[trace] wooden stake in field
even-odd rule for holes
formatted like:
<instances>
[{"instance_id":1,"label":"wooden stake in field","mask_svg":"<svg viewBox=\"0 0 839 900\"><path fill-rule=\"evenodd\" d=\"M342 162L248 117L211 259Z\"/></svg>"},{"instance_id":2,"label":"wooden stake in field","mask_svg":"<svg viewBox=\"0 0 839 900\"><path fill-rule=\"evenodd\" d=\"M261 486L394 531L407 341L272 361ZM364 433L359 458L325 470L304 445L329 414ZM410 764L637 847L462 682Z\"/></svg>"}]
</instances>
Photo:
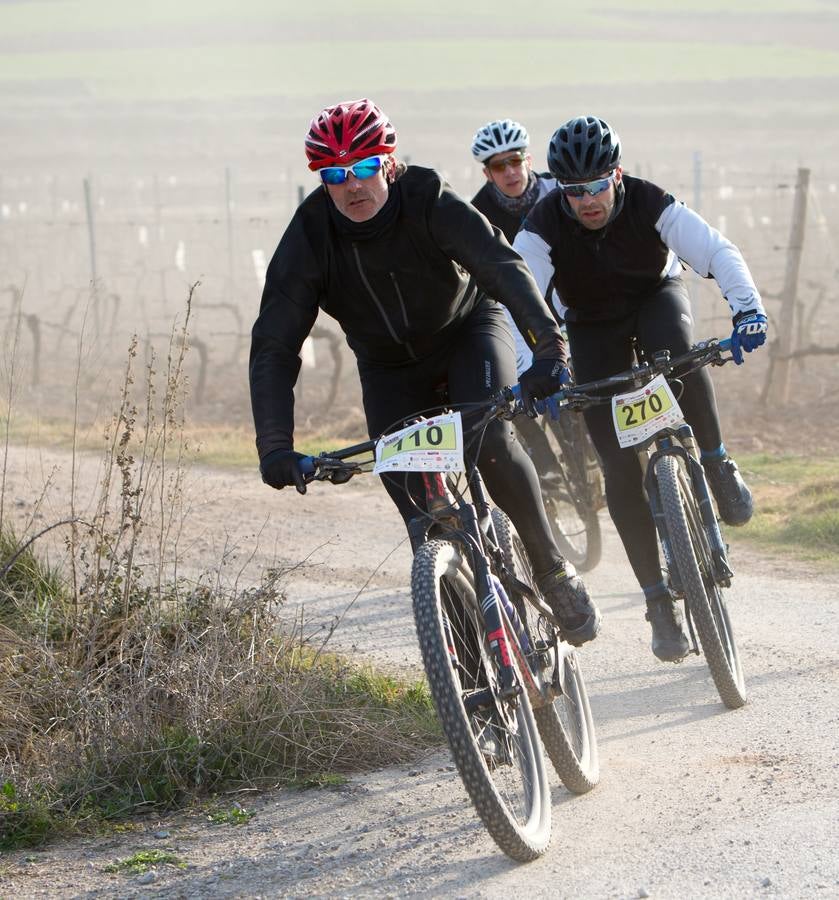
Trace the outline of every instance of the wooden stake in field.
<instances>
[{"instance_id":1,"label":"wooden stake in field","mask_svg":"<svg viewBox=\"0 0 839 900\"><path fill-rule=\"evenodd\" d=\"M83 186L85 201L88 230L91 271L91 284L93 316L95 332L98 337L99 332L99 317L98 290L94 217L92 194L91 179L87 176L83 181Z\"/></svg>"},{"instance_id":2,"label":"wooden stake in field","mask_svg":"<svg viewBox=\"0 0 839 900\"><path fill-rule=\"evenodd\" d=\"M798 279L805 232L810 170L805 168L799 168L796 182L790 239L788 249L787 261L778 322L777 360L774 369L773 390L769 393L780 402L786 404L789 400L792 361L790 357L794 350L795 330L795 314Z\"/></svg>"}]
</instances>

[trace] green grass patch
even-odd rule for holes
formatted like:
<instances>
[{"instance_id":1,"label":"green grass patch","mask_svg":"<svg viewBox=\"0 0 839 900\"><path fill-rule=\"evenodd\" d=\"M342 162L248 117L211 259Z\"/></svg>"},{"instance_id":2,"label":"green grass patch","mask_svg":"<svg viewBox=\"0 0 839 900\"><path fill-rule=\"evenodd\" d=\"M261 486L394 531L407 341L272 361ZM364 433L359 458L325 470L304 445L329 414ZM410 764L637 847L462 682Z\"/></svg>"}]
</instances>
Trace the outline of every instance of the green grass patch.
<instances>
[{"instance_id":1,"label":"green grass patch","mask_svg":"<svg viewBox=\"0 0 839 900\"><path fill-rule=\"evenodd\" d=\"M187 864L175 854L162 850L155 849L138 851L128 858L115 862L105 867L105 871L109 873L117 873L131 875L143 874L152 868L163 865L172 866L179 869L185 869Z\"/></svg>"},{"instance_id":2,"label":"green grass patch","mask_svg":"<svg viewBox=\"0 0 839 900\"><path fill-rule=\"evenodd\" d=\"M14 558L8 571L0 577L0 626L4 625L21 635L29 636L43 631L54 640L60 638L60 620L53 615L56 608L55 600L59 597L59 606L66 602L67 594L64 583L57 571L43 563L35 554L32 545L20 552L20 543L14 535L7 530L0 529L0 567L5 569Z\"/></svg>"},{"instance_id":3,"label":"green grass patch","mask_svg":"<svg viewBox=\"0 0 839 900\"><path fill-rule=\"evenodd\" d=\"M508 37L357 40L342 44L320 38L293 42L212 44L159 50L152 47L28 52L0 56L0 83L54 83L64 81L79 84L95 98L117 100L231 99L244 96L332 94L340 89L350 65L358 84L381 84L381 73L386 70L389 91L417 91L416 71L423 71L421 93L449 90L453 84L463 90L502 87L509 89L557 85L556 58L563 58L562 84L588 84L591 58L598 58L598 82L656 84L665 71L674 82L722 82L733 79L763 80L769 70L775 78L830 78L839 76L839 52L780 44L719 44L697 41L639 41L634 34L631 41L600 39L512 39ZM500 76L494 67L474 64L476 60L503 58L517 61ZM313 69L311 59L323 62Z\"/></svg>"},{"instance_id":4,"label":"green grass patch","mask_svg":"<svg viewBox=\"0 0 839 900\"><path fill-rule=\"evenodd\" d=\"M19 800L16 785L7 779L0 787L0 850L6 851L22 847L40 846L55 832L57 825L56 819L45 803L36 796Z\"/></svg>"},{"instance_id":5,"label":"green grass patch","mask_svg":"<svg viewBox=\"0 0 839 900\"><path fill-rule=\"evenodd\" d=\"M727 529L727 536L752 542L760 546L785 553L797 558L839 565L839 457L815 458L792 456L759 455L738 457L738 463L755 496L755 516L744 529Z\"/></svg>"},{"instance_id":6,"label":"green grass patch","mask_svg":"<svg viewBox=\"0 0 839 900\"><path fill-rule=\"evenodd\" d=\"M316 34L323 29L319 10L302 5L277 4L275 0L250 0L245 6L232 0L183 0L176 4L155 0L143 4L120 6L95 0L42 0L38 3L11 2L1 6L0 23L8 36L85 34L94 36L112 29L131 31L162 29L179 29L188 37L190 25L216 26L229 32L241 23L257 24L265 30L281 22ZM532 0L528 7L536 31L546 16L560 21L564 27L587 25L597 27L620 24L627 29L644 30L645 20L634 21L628 14L656 13L663 17L674 12L673 0L610 0L609 6L588 8L584 4L546 0ZM457 12L447 0L402 0L397 9L387 0L357 0L353 12L360 22L376 21L377 31L403 33L405 24L419 18L425 21L441 17L447 21L457 21ZM718 13L767 16L776 13L806 13L831 11L826 0L740 0L733 5L727 0L679 0L678 11L680 16ZM501 17L510 10L504 0L481 0L480 13L485 22ZM475 11L465 6L460 19L469 23ZM206 31L202 30L197 37L207 41Z\"/></svg>"},{"instance_id":7,"label":"green grass patch","mask_svg":"<svg viewBox=\"0 0 839 900\"><path fill-rule=\"evenodd\" d=\"M218 809L208 814L208 819L211 824L218 825L240 825L247 824L256 814L252 811L248 810L237 804L235 804L228 809Z\"/></svg>"},{"instance_id":8,"label":"green grass patch","mask_svg":"<svg viewBox=\"0 0 839 900\"><path fill-rule=\"evenodd\" d=\"M302 790L331 788L343 786L348 780L346 776L335 773L330 773L327 772L296 779L290 783L290 787L296 788Z\"/></svg>"}]
</instances>

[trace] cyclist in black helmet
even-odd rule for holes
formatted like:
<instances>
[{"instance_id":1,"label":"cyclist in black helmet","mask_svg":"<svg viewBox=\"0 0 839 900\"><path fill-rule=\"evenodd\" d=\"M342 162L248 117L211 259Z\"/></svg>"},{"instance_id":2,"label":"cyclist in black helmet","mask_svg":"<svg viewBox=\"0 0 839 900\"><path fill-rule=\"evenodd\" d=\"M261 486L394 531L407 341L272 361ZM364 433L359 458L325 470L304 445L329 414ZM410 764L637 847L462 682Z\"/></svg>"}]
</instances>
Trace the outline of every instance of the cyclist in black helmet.
<instances>
[{"instance_id":1,"label":"cyclist in black helmet","mask_svg":"<svg viewBox=\"0 0 839 900\"><path fill-rule=\"evenodd\" d=\"M576 378L580 383L606 377L630 367L633 337L646 354L668 348L674 356L687 350L695 342L688 292L681 276L683 260L702 276L715 278L733 314L732 350L736 362L765 342L767 321L761 298L740 251L702 218L658 186L622 172L620 137L605 121L589 115L569 120L554 133L548 148L548 163L559 189L533 208L513 244L528 264L542 292L553 279L560 314L566 322ZM689 651L680 612L662 574L654 523L643 493L640 468L633 448L620 449L614 433L609 405L601 405L585 411L587 425L603 465L608 506L635 574L645 594L654 655L665 661L678 661ZM706 368L685 377L680 404L697 437L706 474L723 520L730 525L743 525L752 517L752 496L723 444L712 382Z\"/></svg>"}]
</instances>

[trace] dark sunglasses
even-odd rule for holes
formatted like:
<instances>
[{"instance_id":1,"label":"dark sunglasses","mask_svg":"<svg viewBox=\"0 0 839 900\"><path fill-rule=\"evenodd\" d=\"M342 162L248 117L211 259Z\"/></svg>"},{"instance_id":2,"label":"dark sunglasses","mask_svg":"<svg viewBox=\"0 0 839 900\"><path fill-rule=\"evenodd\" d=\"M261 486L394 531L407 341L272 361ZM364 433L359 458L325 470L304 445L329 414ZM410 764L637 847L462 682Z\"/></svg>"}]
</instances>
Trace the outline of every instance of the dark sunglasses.
<instances>
[{"instance_id":1,"label":"dark sunglasses","mask_svg":"<svg viewBox=\"0 0 839 900\"><path fill-rule=\"evenodd\" d=\"M346 182L350 172L359 180L370 178L382 169L383 161L383 156L373 156L354 163L348 166L330 166L319 169L318 173L323 183L327 185L339 185Z\"/></svg>"},{"instance_id":2,"label":"dark sunglasses","mask_svg":"<svg viewBox=\"0 0 839 900\"><path fill-rule=\"evenodd\" d=\"M494 161L488 164L488 168L495 173L502 173L508 166L512 168L519 168L524 164L526 154L522 152L512 157L507 158L503 160Z\"/></svg>"},{"instance_id":3,"label":"dark sunglasses","mask_svg":"<svg viewBox=\"0 0 839 900\"><path fill-rule=\"evenodd\" d=\"M612 170L606 177L583 183L569 184L558 183L558 188L570 197L581 198L587 193L593 197L608 189L609 185L613 182L615 173Z\"/></svg>"}]
</instances>

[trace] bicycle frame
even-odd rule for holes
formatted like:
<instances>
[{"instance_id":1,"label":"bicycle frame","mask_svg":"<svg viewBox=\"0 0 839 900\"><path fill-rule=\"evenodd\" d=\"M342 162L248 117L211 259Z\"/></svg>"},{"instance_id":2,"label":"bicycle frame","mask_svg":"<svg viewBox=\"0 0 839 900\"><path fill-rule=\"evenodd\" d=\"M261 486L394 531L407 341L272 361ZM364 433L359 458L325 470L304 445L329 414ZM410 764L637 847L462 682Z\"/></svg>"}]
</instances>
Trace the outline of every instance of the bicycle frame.
<instances>
[{"instance_id":1,"label":"bicycle frame","mask_svg":"<svg viewBox=\"0 0 839 900\"><path fill-rule=\"evenodd\" d=\"M683 420L679 423L662 427L634 446L641 466L644 488L654 521L673 589L684 596L685 592L674 558L656 474L656 462L665 455L674 456L680 460L679 477L689 479L688 490L696 498L701 527L705 533L710 550L710 575L719 587L730 587L733 574L728 562L727 551L713 507L697 444L691 427ZM652 362L642 362L625 372L583 385L572 386L561 391L546 404L550 410L551 403L563 403L567 407L581 408L596 403L610 402L612 394L621 389L640 388L658 374L669 378L678 366L692 362L696 365L723 364L722 352L731 348L729 340L718 341L712 340L698 344L688 352L671 360L668 350L655 353ZM699 652L691 621L690 610L685 603L695 652Z\"/></svg>"},{"instance_id":2,"label":"bicycle frame","mask_svg":"<svg viewBox=\"0 0 839 900\"><path fill-rule=\"evenodd\" d=\"M408 523L408 530L413 552L434 537L455 541L464 548L471 566L484 626L500 675L500 695L504 699L515 697L522 688L510 652L512 647L527 692L534 707L549 703L563 690L563 659L574 650L553 635L553 673L549 683L542 675L537 659L541 651L532 645L515 604L510 598L492 567L514 580L517 593L526 598L540 615L552 620L551 610L537 593L506 570L492 519L489 501L479 472L474 466L469 472L467 480L468 499L460 492L452 491L442 473L432 472L422 474L427 508ZM354 465L345 461L374 451L377 441L372 440L301 461L306 480L327 480L340 483L363 471L361 463ZM505 389L489 402L486 420L505 414L514 415L522 410ZM526 658L521 658L515 641L508 643L504 627L505 616L516 634ZM477 423L476 430L484 423Z\"/></svg>"},{"instance_id":3,"label":"bicycle frame","mask_svg":"<svg viewBox=\"0 0 839 900\"><path fill-rule=\"evenodd\" d=\"M511 654L515 655L524 685L534 707L553 701L552 687L561 689L563 652L556 641L554 673L550 686L544 683L538 668L534 669L534 660L537 649L533 646L516 607L492 569L493 564L499 571L504 571L504 565L487 495L479 472L475 467L469 474L467 485L471 503L462 494L454 495L441 473L422 473L428 513L414 518L407 526L414 551L432 537L456 540L465 550L470 561L488 642L494 654L500 678L500 694L503 699L514 697L522 689ZM539 596L527 585L516 579L516 589L543 615L550 615L550 610ZM519 641L508 642L503 620L506 616ZM514 573L508 571L507 577L515 579Z\"/></svg>"}]
</instances>

